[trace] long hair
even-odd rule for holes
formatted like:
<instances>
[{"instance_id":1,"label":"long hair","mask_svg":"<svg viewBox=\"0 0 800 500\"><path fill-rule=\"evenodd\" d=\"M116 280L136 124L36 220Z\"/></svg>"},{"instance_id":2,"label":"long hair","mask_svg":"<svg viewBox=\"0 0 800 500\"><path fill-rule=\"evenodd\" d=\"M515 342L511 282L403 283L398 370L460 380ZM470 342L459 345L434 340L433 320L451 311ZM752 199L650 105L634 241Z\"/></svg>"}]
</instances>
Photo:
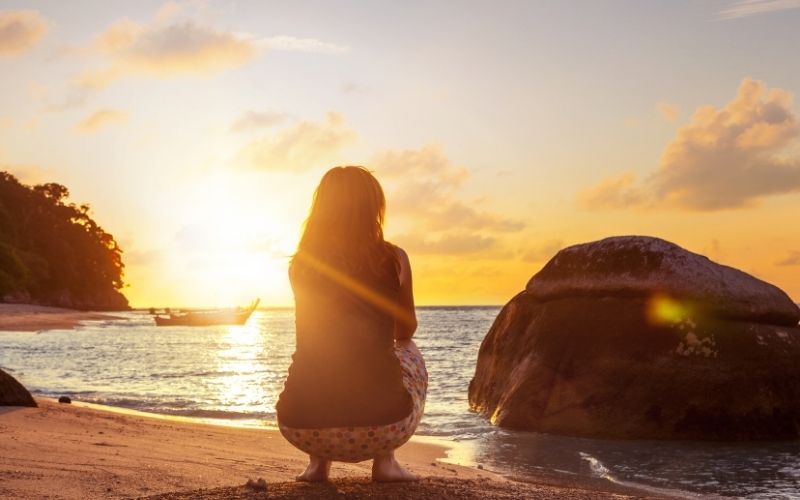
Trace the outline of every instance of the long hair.
<instances>
[{"instance_id":1,"label":"long hair","mask_svg":"<svg viewBox=\"0 0 800 500\"><path fill-rule=\"evenodd\" d=\"M387 259L397 259L389 244L384 240L383 227L385 212L385 197L379 182L366 168L359 166L339 166L331 169L324 175L315 191L309 215L305 222L303 233L291 264L292 268L296 268L299 262L305 268L320 270L324 268L351 274L359 274L368 270L376 274L384 267Z\"/></svg>"}]
</instances>

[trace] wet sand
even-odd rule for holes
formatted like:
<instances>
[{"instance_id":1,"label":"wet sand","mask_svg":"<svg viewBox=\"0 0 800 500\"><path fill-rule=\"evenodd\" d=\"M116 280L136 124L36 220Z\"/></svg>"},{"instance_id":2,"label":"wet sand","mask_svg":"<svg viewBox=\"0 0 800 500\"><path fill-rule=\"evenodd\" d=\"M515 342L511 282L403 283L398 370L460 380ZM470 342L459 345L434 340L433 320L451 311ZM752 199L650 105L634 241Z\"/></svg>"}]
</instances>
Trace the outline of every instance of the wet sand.
<instances>
[{"instance_id":1,"label":"wet sand","mask_svg":"<svg viewBox=\"0 0 800 500\"><path fill-rule=\"evenodd\" d=\"M92 320L117 319L114 315L51 307L23 304L0 304L0 331L36 331L56 329L71 329L78 325L81 321Z\"/></svg>"},{"instance_id":2,"label":"wet sand","mask_svg":"<svg viewBox=\"0 0 800 500\"><path fill-rule=\"evenodd\" d=\"M522 498L629 498L637 493L612 487L596 489L579 484L558 485L515 482L487 471L439 462L445 455L446 448L427 442L411 441L397 452L398 461L423 479L415 484L378 484L370 482L370 462L355 464L334 463L331 484L315 485L293 482L294 476L304 469L306 456L288 444L276 430L221 426L183 418L154 415L79 403L60 404L50 399L37 398L40 408L0 407L0 498L89 498L154 497L163 499L308 498L467 498L497 499ZM269 482L267 492L251 490L244 485L249 478L260 478Z\"/></svg>"}]
</instances>

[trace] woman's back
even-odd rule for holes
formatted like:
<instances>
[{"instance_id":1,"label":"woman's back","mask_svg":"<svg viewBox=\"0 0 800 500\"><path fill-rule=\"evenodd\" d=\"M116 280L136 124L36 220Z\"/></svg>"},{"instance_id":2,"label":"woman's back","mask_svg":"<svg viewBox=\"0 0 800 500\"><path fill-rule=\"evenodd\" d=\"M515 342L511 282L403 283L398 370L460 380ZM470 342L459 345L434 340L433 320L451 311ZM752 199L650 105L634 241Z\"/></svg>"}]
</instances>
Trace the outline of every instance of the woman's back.
<instances>
[{"instance_id":1,"label":"woman's back","mask_svg":"<svg viewBox=\"0 0 800 500\"><path fill-rule=\"evenodd\" d=\"M403 384L400 364L394 353L395 316L380 304L396 303L400 286L394 250L387 242L386 257L376 266L363 265L356 270L343 270L334 265L322 263L298 253L290 273L296 307L296 349L283 392L277 406L279 419L287 426L301 428L315 428L382 425L395 422L407 416L412 408L411 399Z\"/></svg>"}]
</instances>

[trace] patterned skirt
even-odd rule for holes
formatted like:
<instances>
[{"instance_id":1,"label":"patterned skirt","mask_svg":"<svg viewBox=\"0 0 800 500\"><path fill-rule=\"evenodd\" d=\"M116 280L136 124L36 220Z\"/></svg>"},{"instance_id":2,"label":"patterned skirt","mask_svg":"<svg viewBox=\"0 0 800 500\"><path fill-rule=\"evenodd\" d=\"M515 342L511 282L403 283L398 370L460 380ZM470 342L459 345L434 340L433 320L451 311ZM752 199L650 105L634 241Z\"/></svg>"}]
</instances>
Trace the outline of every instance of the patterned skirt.
<instances>
[{"instance_id":1,"label":"patterned skirt","mask_svg":"<svg viewBox=\"0 0 800 500\"><path fill-rule=\"evenodd\" d=\"M298 429L285 426L278 421L280 432L293 446L308 454L329 460L356 463L386 454L407 442L414 433L423 414L428 382L428 376L423 357L409 349L396 347L395 352L401 364L404 385L411 396L414 408L407 417L392 424L366 427L337 427L317 429Z\"/></svg>"}]
</instances>

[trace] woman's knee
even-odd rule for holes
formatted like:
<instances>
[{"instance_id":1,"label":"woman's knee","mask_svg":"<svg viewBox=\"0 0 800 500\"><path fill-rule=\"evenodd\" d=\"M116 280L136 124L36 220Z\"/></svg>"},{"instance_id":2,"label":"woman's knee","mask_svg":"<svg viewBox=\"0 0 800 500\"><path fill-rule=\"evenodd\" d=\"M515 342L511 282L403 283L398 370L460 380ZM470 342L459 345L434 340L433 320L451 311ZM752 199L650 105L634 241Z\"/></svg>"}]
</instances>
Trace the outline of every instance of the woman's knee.
<instances>
[{"instance_id":1,"label":"woman's knee","mask_svg":"<svg viewBox=\"0 0 800 500\"><path fill-rule=\"evenodd\" d=\"M399 339L395 341L395 347L398 348L408 349L416 354L421 357L422 355L420 351L415 342L411 339Z\"/></svg>"}]
</instances>

